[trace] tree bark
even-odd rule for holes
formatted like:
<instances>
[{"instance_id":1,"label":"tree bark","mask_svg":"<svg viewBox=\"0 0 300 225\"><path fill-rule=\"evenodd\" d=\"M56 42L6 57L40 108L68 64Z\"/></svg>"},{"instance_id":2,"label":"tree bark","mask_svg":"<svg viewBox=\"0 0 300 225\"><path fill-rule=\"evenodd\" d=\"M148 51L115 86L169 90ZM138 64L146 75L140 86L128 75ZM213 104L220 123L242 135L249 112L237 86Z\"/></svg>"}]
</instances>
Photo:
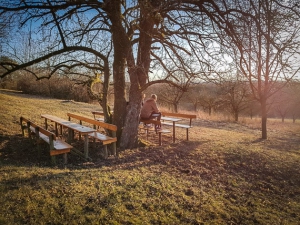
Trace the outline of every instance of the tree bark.
<instances>
[{"instance_id":1,"label":"tree bark","mask_svg":"<svg viewBox=\"0 0 300 225\"><path fill-rule=\"evenodd\" d=\"M118 127L117 134L118 142L118 146L120 143L120 138L124 127L126 112L126 104L127 106L125 95L125 78L126 58L130 48L129 40L122 24L121 0L112 0L107 2L107 10L112 24L111 26L112 38L114 49L113 75L114 85L114 93L115 99L114 104L113 123Z\"/></svg>"},{"instance_id":2,"label":"tree bark","mask_svg":"<svg viewBox=\"0 0 300 225\"><path fill-rule=\"evenodd\" d=\"M150 58L152 39L151 35L153 32L154 23L148 11L141 10L140 34L136 66L134 62L134 55L131 48L130 51L131 51L127 56L127 62L130 79L129 104L127 107L127 112L125 124L121 139L120 148L123 149L127 148L131 149L137 147L138 141L138 135L139 117L141 109L142 93L142 87L146 84L151 60Z\"/></svg>"}]
</instances>

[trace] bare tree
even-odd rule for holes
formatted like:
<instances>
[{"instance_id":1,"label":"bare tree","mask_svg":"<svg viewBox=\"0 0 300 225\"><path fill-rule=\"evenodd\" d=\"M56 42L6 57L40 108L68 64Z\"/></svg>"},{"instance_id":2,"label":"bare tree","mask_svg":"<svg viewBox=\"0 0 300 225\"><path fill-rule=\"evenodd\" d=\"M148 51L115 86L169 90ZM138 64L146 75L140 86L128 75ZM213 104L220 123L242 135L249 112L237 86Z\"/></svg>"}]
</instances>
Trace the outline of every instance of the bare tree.
<instances>
[{"instance_id":1,"label":"bare tree","mask_svg":"<svg viewBox=\"0 0 300 225\"><path fill-rule=\"evenodd\" d=\"M249 86L247 82L241 80L239 75L236 75L231 79L224 81L219 84L221 88L222 92L220 99L221 104L223 105L222 109L228 109L231 115L233 115L235 121L238 121L240 112L241 112L247 108L250 95L250 93Z\"/></svg>"},{"instance_id":2,"label":"bare tree","mask_svg":"<svg viewBox=\"0 0 300 225\"><path fill-rule=\"evenodd\" d=\"M267 139L267 115L271 102L270 100L271 96L288 84L292 79L296 77L299 70L299 66L297 62L299 44L299 8L296 2L292 1L282 1L272 0L268 1L250 0L248 2L236 0L232 1L234 4L232 9L235 13L225 15L217 22L221 28L225 33L219 31L220 38L224 40L224 46L231 46L234 51L231 55L234 55L239 68L245 79L249 84L254 98L260 103L261 109L261 117L262 139Z\"/></svg>"},{"instance_id":3,"label":"bare tree","mask_svg":"<svg viewBox=\"0 0 300 225\"><path fill-rule=\"evenodd\" d=\"M213 83L205 83L207 84L202 84L202 88L200 92L199 93L199 103L203 108L210 115L212 114L213 110L215 110L219 107L220 103L221 95L221 91L219 86Z\"/></svg>"}]
</instances>

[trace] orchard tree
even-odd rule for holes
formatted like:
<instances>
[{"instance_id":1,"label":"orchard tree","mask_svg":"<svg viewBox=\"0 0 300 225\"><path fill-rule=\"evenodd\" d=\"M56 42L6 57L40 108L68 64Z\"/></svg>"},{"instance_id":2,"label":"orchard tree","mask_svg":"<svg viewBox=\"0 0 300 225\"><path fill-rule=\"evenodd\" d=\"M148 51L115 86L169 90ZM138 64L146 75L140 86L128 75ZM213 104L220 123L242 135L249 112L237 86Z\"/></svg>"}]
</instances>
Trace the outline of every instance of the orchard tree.
<instances>
[{"instance_id":1,"label":"orchard tree","mask_svg":"<svg viewBox=\"0 0 300 225\"><path fill-rule=\"evenodd\" d=\"M220 101L223 109L227 109L229 112L233 117L235 121L238 121L240 113L245 110L248 106L248 102L250 101L252 96L251 95L249 86L247 81L245 81L239 72L235 73L235 74L231 72L221 78L219 83L216 85L220 86L221 92ZM232 72L236 70L236 68L232 68Z\"/></svg>"},{"instance_id":2,"label":"orchard tree","mask_svg":"<svg viewBox=\"0 0 300 225\"><path fill-rule=\"evenodd\" d=\"M300 32L299 19L299 6L298 1L287 1L271 0L267 1L255 0L244 1L240 0L234 0L227 10L232 9L233 13L224 15L218 18L216 22L219 26L220 30L217 32L224 41L224 51L234 50L230 53L238 66L245 79L249 84L253 97L260 103L261 113L261 119L262 139L267 139L267 119L268 111L271 107L271 97L277 92L287 85L291 81L296 78L300 68L298 63L300 42L299 37Z\"/></svg>"},{"instance_id":3,"label":"orchard tree","mask_svg":"<svg viewBox=\"0 0 300 225\"><path fill-rule=\"evenodd\" d=\"M202 84L202 87L200 91L199 92L199 104L202 106L204 110L208 112L209 115L211 115L213 111L218 109L221 101L221 91L219 85L217 85L213 83L210 83L206 84Z\"/></svg>"}]
</instances>

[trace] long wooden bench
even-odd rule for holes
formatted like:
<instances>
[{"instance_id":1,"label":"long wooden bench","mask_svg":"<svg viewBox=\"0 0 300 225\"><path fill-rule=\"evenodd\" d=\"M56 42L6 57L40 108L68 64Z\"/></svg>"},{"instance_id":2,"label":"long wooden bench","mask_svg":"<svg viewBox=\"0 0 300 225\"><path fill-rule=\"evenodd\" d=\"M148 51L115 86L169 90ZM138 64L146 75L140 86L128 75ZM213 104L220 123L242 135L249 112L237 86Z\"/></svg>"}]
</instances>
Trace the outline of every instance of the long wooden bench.
<instances>
[{"instance_id":1,"label":"long wooden bench","mask_svg":"<svg viewBox=\"0 0 300 225\"><path fill-rule=\"evenodd\" d=\"M104 122L104 113L100 111L92 111L92 113L94 117L95 120ZM97 117L100 116L102 117Z\"/></svg>"},{"instance_id":2,"label":"long wooden bench","mask_svg":"<svg viewBox=\"0 0 300 225\"><path fill-rule=\"evenodd\" d=\"M146 119L140 118L140 123L146 124L150 124L157 125L161 126L161 121L160 121L153 119Z\"/></svg>"},{"instance_id":3,"label":"long wooden bench","mask_svg":"<svg viewBox=\"0 0 300 225\"><path fill-rule=\"evenodd\" d=\"M89 134L89 137L93 138L95 142L95 140L99 140L103 145L104 147L105 159L108 155L107 146L108 144L112 144L113 150L113 155L117 156L116 155L116 146L117 138L116 136L117 126L116 126L112 124L105 123L101 121L94 120L94 119L71 113L67 113L68 118L69 116L69 120L70 122L71 118L79 120L79 123L82 124L82 122L88 123L89 124L93 126L93 128L98 130L100 127L102 128L110 131L112 135L110 136L108 136L99 132L94 132Z\"/></svg>"},{"instance_id":4,"label":"long wooden bench","mask_svg":"<svg viewBox=\"0 0 300 225\"><path fill-rule=\"evenodd\" d=\"M146 132L146 137L148 141L149 130L150 131L152 127L146 126L143 125L153 124L155 126L157 125L161 127L162 122L155 119L144 119L140 118L140 124L139 128L142 129L144 129ZM153 129L157 134L158 132L159 138L159 144L161 147L162 143L162 134L166 134L171 133L171 131L166 129L160 129L156 131L157 130Z\"/></svg>"},{"instance_id":5,"label":"long wooden bench","mask_svg":"<svg viewBox=\"0 0 300 225\"><path fill-rule=\"evenodd\" d=\"M46 143L49 144L50 149L50 153L51 159L53 164L56 164L56 161L55 156L58 155L63 154L64 160L64 164L67 164L67 153L69 153L73 147L67 143L62 140L58 139L55 134L41 127L29 120L23 117L20 117L20 123L23 137L24 135L25 137L25 130L27 130L28 136L30 139L35 140L38 146L38 150L40 150L40 140L41 140Z\"/></svg>"},{"instance_id":6,"label":"long wooden bench","mask_svg":"<svg viewBox=\"0 0 300 225\"><path fill-rule=\"evenodd\" d=\"M186 139L189 140L189 128L192 128L192 119L196 119L196 115L192 114L173 113L168 112L161 112L163 118L164 117L172 117L184 119L188 120L188 122L187 124L177 123L176 122L175 127L184 128L186 129ZM173 123L169 122L165 122L162 117L162 121L161 124L169 126L173 126Z\"/></svg>"}]
</instances>

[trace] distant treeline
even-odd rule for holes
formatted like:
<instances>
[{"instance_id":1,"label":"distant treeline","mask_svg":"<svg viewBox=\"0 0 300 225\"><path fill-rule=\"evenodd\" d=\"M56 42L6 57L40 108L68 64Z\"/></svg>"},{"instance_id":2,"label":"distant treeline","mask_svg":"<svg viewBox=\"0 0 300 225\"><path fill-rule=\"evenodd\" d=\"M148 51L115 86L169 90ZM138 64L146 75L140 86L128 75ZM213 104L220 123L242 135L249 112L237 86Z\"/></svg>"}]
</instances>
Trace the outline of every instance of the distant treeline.
<instances>
[{"instance_id":1,"label":"distant treeline","mask_svg":"<svg viewBox=\"0 0 300 225\"><path fill-rule=\"evenodd\" d=\"M23 75L18 77L14 76L9 76L4 78L0 84L1 89L2 88L16 90L21 91L27 94L38 95L60 99L72 100L76 101L85 102L89 103L91 100L88 95L87 91L86 86L76 84L67 77L61 77L55 76L48 79L37 80L31 75Z\"/></svg>"}]
</instances>

